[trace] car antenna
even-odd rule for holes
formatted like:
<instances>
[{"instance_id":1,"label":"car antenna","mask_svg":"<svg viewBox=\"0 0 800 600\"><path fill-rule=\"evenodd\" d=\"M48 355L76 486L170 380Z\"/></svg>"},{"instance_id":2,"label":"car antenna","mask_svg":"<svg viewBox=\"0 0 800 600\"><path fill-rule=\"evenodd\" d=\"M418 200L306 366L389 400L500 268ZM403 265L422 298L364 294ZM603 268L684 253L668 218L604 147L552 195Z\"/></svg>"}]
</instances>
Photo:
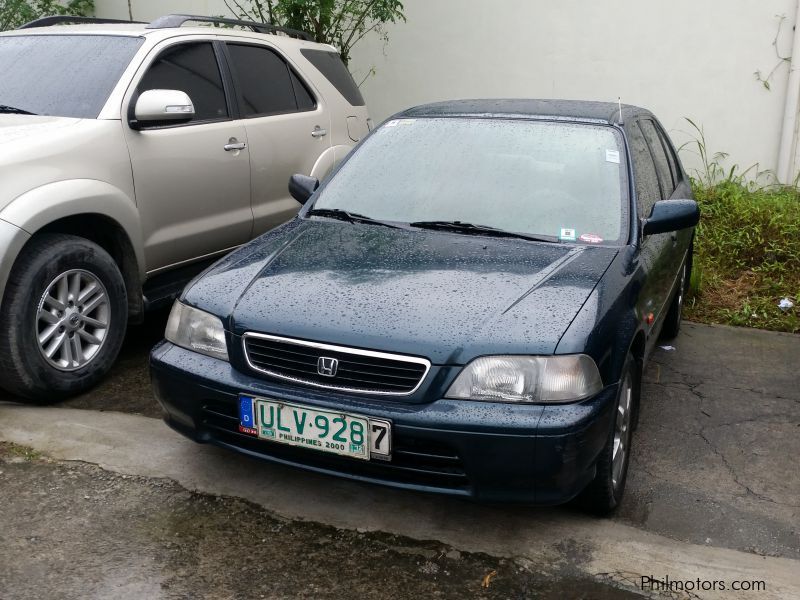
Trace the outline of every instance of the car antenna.
<instances>
[{"instance_id":1,"label":"car antenna","mask_svg":"<svg viewBox=\"0 0 800 600\"><path fill-rule=\"evenodd\" d=\"M621 96L618 96L619 114L619 125L623 125L622 110Z\"/></svg>"}]
</instances>

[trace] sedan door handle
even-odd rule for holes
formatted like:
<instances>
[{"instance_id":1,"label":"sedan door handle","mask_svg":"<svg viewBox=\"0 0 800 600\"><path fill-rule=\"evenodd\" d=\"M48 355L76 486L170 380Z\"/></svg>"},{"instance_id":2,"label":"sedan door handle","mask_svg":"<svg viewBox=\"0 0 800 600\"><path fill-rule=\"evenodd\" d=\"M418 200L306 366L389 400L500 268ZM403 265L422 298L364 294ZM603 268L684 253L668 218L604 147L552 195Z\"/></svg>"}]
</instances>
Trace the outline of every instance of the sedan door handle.
<instances>
[{"instance_id":1,"label":"sedan door handle","mask_svg":"<svg viewBox=\"0 0 800 600\"><path fill-rule=\"evenodd\" d=\"M244 150L248 145L244 142L239 142L233 139L228 144L224 145L224 150L227 152Z\"/></svg>"},{"instance_id":2,"label":"sedan door handle","mask_svg":"<svg viewBox=\"0 0 800 600\"><path fill-rule=\"evenodd\" d=\"M321 138L328 134L327 130L317 126L311 133L312 137L317 138Z\"/></svg>"}]
</instances>

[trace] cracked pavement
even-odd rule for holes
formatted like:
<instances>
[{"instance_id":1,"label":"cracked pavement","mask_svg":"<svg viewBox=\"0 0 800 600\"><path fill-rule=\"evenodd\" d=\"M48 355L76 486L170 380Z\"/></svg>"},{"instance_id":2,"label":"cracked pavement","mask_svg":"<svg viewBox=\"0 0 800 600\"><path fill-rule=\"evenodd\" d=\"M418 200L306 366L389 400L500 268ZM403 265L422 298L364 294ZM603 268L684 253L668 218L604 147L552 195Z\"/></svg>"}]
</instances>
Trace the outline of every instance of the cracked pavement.
<instances>
[{"instance_id":1,"label":"cracked pavement","mask_svg":"<svg viewBox=\"0 0 800 600\"><path fill-rule=\"evenodd\" d=\"M800 476L796 459L800 450L800 336L726 327L711 327L686 323L673 351L656 350L645 375L640 423L636 436L626 498L618 517L672 538L699 543L707 543L768 555L800 558Z\"/></svg>"},{"instance_id":2,"label":"cracked pavement","mask_svg":"<svg viewBox=\"0 0 800 600\"><path fill-rule=\"evenodd\" d=\"M513 560L514 570L503 569L505 591L527 589L534 597L559 581L576 597L620 597L621 590L650 598L634 585L640 575L717 579L758 578L766 580L767 592L733 595L699 593L695 598L800 597L800 477L796 459L800 451L800 336L686 323L671 352L657 348L645 374L640 423L635 437L626 496L617 514L609 520L592 519L572 507L537 509L487 506L312 475L264 463L184 440L155 419L160 412L150 393L146 367L148 348L160 338L164 320L157 318L132 331L112 376L89 394L51 408L29 408L0 402L0 440L34 448L56 460L56 471L64 464L99 465L98 473L125 474L216 497L244 499L273 519L322 524L343 531L359 531L373 544L372 535L400 535L419 560L403 567L399 561L386 582L408 581L410 564L425 565L425 540L434 540L453 552L476 553L474 565L489 569L493 558ZM169 575L172 586L164 596L191 594L196 588L162 570L152 570L154 581ZM20 510L13 486L0 485L0 505ZM436 585L438 595L463 598L465 587ZM92 563L91 550L76 545L76 562ZM229 581L231 565L217 562L221 578ZM11 555L0 550L0 574ZM512 578L525 576L539 582L535 587ZM41 498L38 514L52 498ZM428 577L430 573L413 571L414 577Z\"/></svg>"}]
</instances>

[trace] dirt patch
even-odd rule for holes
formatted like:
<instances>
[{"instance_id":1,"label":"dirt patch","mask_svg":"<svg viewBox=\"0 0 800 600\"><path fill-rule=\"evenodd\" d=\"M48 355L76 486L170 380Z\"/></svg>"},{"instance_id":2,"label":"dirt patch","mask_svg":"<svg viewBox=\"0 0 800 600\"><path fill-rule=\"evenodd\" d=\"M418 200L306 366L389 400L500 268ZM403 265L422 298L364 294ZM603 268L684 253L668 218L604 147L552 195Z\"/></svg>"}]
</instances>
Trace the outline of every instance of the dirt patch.
<instances>
[{"instance_id":1,"label":"dirt patch","mask_svg":"<svg viewBox=\"0 0 800 600\"><path fill-rule=\"evenodd\" d=\"M386 534L345 531L312 523L281 520L243 500L192 493L169 481L118 475L87 464L51 461L16 445L0 444L0 503L3 526L0 532L0 597L5 599L52 598L290 598L563 598L634 598L639 596L565 572L521 562L465 552L434 542L423 542Z\"/></svg>"}]
</instances>

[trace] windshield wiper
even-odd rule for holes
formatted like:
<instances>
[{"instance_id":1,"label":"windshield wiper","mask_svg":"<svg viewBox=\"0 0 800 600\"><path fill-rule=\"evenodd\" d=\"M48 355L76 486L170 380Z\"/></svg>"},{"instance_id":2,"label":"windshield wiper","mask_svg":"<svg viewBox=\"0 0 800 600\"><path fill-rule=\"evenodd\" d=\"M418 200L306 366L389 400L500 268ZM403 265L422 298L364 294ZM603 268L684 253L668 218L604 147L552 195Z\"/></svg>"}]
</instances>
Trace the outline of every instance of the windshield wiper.
<instances>
[{"instance_id":1,"label":"windshield wiper","mask_svg":"<svg viewBox=\"0 0 800 600\"><path fill-rule=\"evenodd\" d=\"M346 221L352 223L357 223L374 224L392 228L398 228L398 226L360 214L347 211L340 209L332 209L322 208L320 209L312 209L306 214L309 216L318 216L336 219Z\"/></svg>"},{"instance_id":2,"label":"windshield wiper","mask_svg":"<svg viewBox=\"0 0 800 600\"><path fill-rule=\"evenodd\" d=\"M457 221L417 221L409 224L413 227L435 230L450 231L474 235L481 235L499 237L515 238L542 242L559 243L558 237L539 234L529 234L513 232L484 225L478 225Z\"/></svg>"},{"instance_id":3,"label":"windshield wiper","mask_svg":"<svg viewBox=\"0 0 800 600\"><path fill-rule=\"evenodd\" d=\"M0 104L0 113L6 113L26 115L35 115L37 114L23 109L11 106Z\"/></svg>"}]
</instances>

